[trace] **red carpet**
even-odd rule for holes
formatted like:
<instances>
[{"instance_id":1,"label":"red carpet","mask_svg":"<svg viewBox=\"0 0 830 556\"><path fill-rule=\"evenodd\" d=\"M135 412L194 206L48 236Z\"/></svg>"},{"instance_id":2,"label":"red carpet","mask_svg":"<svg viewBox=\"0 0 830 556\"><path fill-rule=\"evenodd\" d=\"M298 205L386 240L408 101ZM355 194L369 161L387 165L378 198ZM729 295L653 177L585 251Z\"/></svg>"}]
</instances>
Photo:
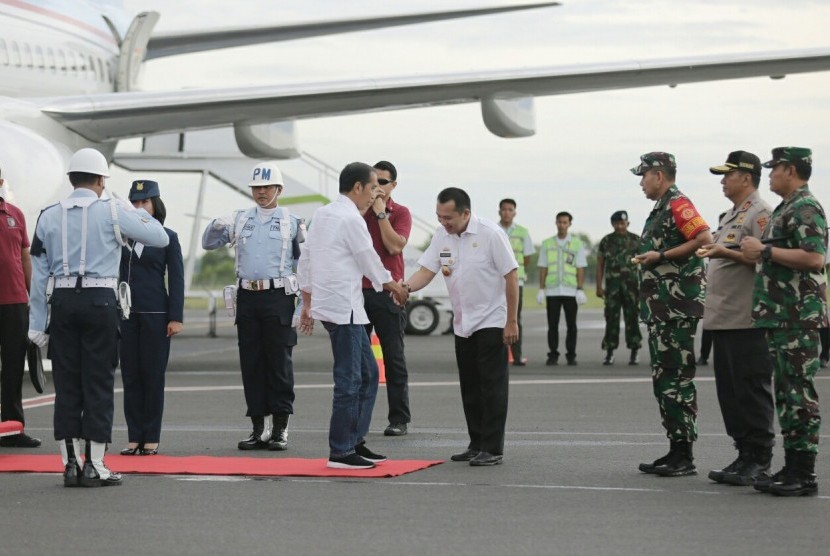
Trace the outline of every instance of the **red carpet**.
<instances>
[{"instance_id":1,"label":"red carpet","mask_svg":"<svg viewBox=\"0 0 830 556\"><path fill-rule=\"evenodd\" d=\"M327 469L325 459L229 457L193 456L181 457L160 455L152 456L134 456L106 455L105 462L111 470L123 473L154 474L273 476L343 477L388 478L410 473L443 463L443 460L391 460L378 464L374 469L358 470ZM63 469L59 455L29 455L5 454L0 456L0 472L20 472L61 473Z\"/></svg>"}]
</instances>

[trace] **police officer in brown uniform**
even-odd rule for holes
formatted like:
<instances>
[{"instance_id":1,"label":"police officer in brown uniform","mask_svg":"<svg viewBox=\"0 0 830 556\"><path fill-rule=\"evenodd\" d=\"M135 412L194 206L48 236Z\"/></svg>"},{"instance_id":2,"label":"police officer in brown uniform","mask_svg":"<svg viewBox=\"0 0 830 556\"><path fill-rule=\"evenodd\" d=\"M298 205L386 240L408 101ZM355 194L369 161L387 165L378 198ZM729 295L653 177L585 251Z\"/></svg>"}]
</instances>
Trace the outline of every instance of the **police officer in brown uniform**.
<instances>
[{"instance_id":1,"label":"police officer in brown uniform","mask_svg":"<svg viewBox=\"0 0 830 556\"><path fill-rule=\"evenodd\" d=\"M772 392L772 366L764 330L752 327L752 292L755 276L755 265L736 248L744 237L761 237L770 217L772 208L760 196L758 191L761 175L761 161L756 155L743 151L736 151L729 154L724 164L710 168L711 173L720 176L724 194L734 206L722 216L713 244L702 246L697 255L710 258L707 270L707 292L704 304L703 328L712 334L714 371L718 398L727 434L734 440L739 457L722 469L710 471L708 477L715 482L746 486L753 483L755 477L769 470L774 442L774 404Z\"/></svg>"}]
</instances>

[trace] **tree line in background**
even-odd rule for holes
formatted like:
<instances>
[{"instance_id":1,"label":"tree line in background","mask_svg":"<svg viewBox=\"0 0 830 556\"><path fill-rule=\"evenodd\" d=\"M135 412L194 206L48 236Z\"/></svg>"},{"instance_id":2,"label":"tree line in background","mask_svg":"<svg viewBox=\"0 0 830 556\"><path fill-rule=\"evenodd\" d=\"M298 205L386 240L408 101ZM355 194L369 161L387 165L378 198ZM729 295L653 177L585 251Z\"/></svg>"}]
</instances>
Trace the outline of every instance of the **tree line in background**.
<instances>
[{"instance_id":1,"label":"tree line in background","mask_svg":"<svg viewBox=\"0 0 830 556\"><path fill-rule=\"evenodd\" d=\"M197 263L197 267L194 277L192 287L200 289L218 289L235 282L235 263L233 254L226 245L213 251L206 252ZM593 283L596 275L596 247L585 233L575 233L574 235L582 240L586 247L587 253L586 283ZM527 278L526 283L528 287L538 287L538 271L537 264L539 245L535 247L537 251L530 259L530 265L527 269ZM432 238L428 238L419 248L424 251Z\"/></svg>"}]
</instances>

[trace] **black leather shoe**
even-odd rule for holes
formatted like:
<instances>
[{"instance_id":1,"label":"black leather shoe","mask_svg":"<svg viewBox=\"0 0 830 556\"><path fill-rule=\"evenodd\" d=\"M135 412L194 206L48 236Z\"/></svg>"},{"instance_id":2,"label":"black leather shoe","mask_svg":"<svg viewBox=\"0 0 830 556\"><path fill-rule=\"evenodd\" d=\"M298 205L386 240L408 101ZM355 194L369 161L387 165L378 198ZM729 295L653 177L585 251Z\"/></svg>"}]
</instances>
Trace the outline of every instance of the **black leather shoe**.
<instances>
[{"instance_id":1,"label":"black leather shoe","mask_svg":"<svg viewBox=\"0 0 830 556\"><path fill-rule=\"evenodd\" d=\"M474 449L468 449L461 453L452 455L450 459L457 462L467 462L473 460L481 451Z\"/></svg>"},{"instance_id":2,"label":"black leather shoe","mask_svg":"<svg viewBox=\"0 0 830 556\"><path fill-rule=\"evenodd\" d=\"M665 455L661 457L650 463L640 463L638 467L639 470L644 473L654 474L656 468L666 463L673 454L673 449L669 449L671 450Z\"/></svg>"},{"instance_id":3,"label":"black leather shoe","mask_svg":"<svg viewBox=\"0 0 830 556\"><path fill-rule=\"evenodd\" d=\"M575 357L571 358L567 358L567 365L570 366L577 366L578 364Z\"/></svg>"},{"instance_id":4,"label":"black leather shoe","mask_svg":"<svg viewBox=\"0 0 830 556\"><path fill-rule=\"evenodd\" d=\"M151 448L145 448L142 446L139 450L138 455L143 456L150 456L157 455L158 453L158 446L156 446L156 448L149 449Z\"/></svg>"},{"instance_id":5,"label":"black leather shoe","mask_svg":"<svg viewBox=\"0 0 830 556\"><path fill-rule=\"evenodd\" d=\"M406 423L392 423L388 425L384 431L384 436L401 436L406 435L408 431Z\"/></svg>"},{"instance_id":6,"label":"black leather shoe","mask_svg":"<svg viewBox=\"0 0 830 556\"><path fill-rule=\"evenodd\" d=\"M478 453L479 454L468 463L472 466L492 466L497 465L502 463L503 459L503 455L491 454L491 453L482 451Z\"/></svg>"},{"instance_id":7,"label":"black leather shoe","mask_svg":"<svg viewBox=\"0 0 830 556\"><path fill-rule=\"evenodd\" d=\"M64 480L64 487L79 487L82 471L76 460L73 459L66 464L63 476Z\"/></svg>"},{"instance_id":8,"label":"black leather shoe","mask_svg":"<svg viewBox=\"0 0 830 556\"><path fill-rule=\"evenodd\" d=\"M766 492L779 496L785 496L787 497L809 495L816 495L818 492L816 477L815 473L809 473L798 470L792 470L776 481L772 482L768 487Z\"/></svg>"},{"instance_id":9,"label":"black leather shoe","mask_svg":"<svg viewBox=\"0 0 830 556\"><path fill-rule=\"evenodd\" d=\"M708 478L713 481L719 483L727 482L725 480L725 476L735 472L743 462L743 458L739 455L734 461L722 469L712 470L708 473Z\"/></svg>"},{"instance_id":10,"label":"black leather shoe","mask_svg":"<svg viewBox=\"0 0 830 556\"><path fill-rule=\"evenodd\" d=\"M355 447L355 453L365 459L373 463L379 463L387 461L387 457L383 455L372 452L366 445L364 441L356 446Z\"/></svg>"},{"instance_id":11,"label":"black leather shoe","mask_svg":"<svg viewBox=\"0 0 830 556\"><path fill-rule=\"evenodd\" d=\"M558 357L548 357L546 361L546 366L558 366Z\"/></svg>"},{"instance_id":12,"label":"black leather shoe","mask_svg":"<svg viewBox=\"0 0 830 556\"><path fill-rule=\"evenodd\" d=\"M41 444L41 440L33 437L31 437L24 433L13 435L0 438L0 447L32 448L38 448Z\"/></svg>"},{"instance_id":13,"label":"black leather shoe","mask_svg":"<svg viewBox=\"0 0 830 556\"><path fill-rule=\"evenodd\" d=\"M103 479L93 465L91 461L86 460L80 478L80 486L87 487L112 486L119 486L122 482L122 476L118 473L110 472L108 477Z\"/></svg>"},{"instance_id":14,"label":"black leather shoe","mask_svg":"<svg viewBox=\"0 0 830 556\"><path fill-rule=\"evenodd\" d=\"M143 448L143 444L138 444L133 448L128 447L121 450L119 455L130 456L138 455Z\"/></svg>"},{"instance_id":15,"label":"black leather shoe","mask_svg":"<svg viewBox=\"0 0 830 556\"><path fill-rule=\"evenodd\" d=\"M638 349L632 349L631 352L629 362L628 364L634 366L634 365L638 365L639 361Z\"/></svg>"},{"instance_id":16,"label":"black leather shoe","mask_svg":"<svg viewBox=\"0 0 830 556\"><path fill-rule=\"evenodd\" d=\"M615 358L613 352L613 350L608 350L605 358L603 362L603 365L609 366L614 364Z\"/></svg>"}]
</instances>

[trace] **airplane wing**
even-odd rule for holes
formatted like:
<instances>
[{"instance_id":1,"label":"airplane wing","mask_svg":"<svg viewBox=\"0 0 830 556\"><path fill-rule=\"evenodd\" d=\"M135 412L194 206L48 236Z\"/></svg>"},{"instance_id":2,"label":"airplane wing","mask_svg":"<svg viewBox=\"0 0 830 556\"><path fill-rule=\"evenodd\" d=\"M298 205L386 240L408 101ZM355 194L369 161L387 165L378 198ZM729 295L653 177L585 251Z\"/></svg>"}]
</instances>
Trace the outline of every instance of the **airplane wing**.
<instances>
[{"instance_id":1,"label":"airplane wing","mask_svg":"<svg viewBox=\"0 0 830 556\"><path fill-rule=\"evenodd\" d=\"M161 33L151 37L147 46L146 60L174 55L270 42L276 42L348 32L385 28L420 23L538 8L545 7L559 6L560 2L535 2L509 6L420 13L405 15L343 20L318 21L276 26L220 29L202 32L183 32Z\"/></svg>"},{"instance_id":2,"label":"airplane wing","mask_svg":"<svg viewBox=\"0 0 830 556\"><path fill-rule=\"evenodd\" d=\"M166 92L128 92L32 100L48 115L89 140L101 142L170 131L217 127L232 124L255 124L345 114L481 101L485 122L490 130L501 137L532 135L532 97L662 85L669 85L760 76L779 78L789 74L830 70L830 49L801 50L691 58L472 73L319 83L309 83L239 88L181 90Z\"/></svg>"}]
</instances>

